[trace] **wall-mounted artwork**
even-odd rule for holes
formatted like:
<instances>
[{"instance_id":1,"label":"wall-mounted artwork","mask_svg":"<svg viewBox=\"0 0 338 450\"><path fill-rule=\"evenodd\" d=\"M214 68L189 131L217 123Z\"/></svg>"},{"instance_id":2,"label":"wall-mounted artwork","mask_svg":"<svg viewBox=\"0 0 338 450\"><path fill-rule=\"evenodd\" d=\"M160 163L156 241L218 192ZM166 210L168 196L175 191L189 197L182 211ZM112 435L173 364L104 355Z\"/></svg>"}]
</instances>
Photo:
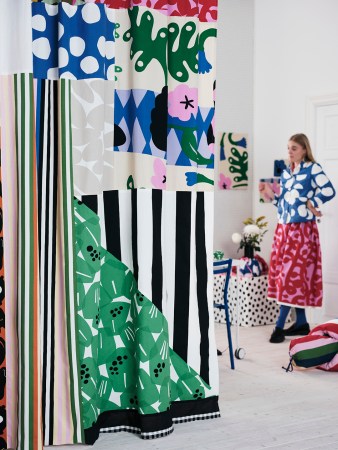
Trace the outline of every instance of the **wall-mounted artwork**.
<instances>
[{"instance_id":1,"label":"wall-mounted artwork","mask_svg":"<svg viewBox=\"0 0 338 450\"><path fill-rule=\"evenodd\" d=\"M219 143L220 155L218 188L222 190L233 189L248 189L248 162L247 139L247 134L227 133L224 132L219 134Z\"/></svg>"},{"instance_id":2,"label":"wall-mounted artwork","mask_svg":"<svg viewBox=\"0 0 338 450\"><path fill-rule=\"evenodd\" d=\"M284 169L286 169L288 164L288 160L286 159L283 159L279 160L275 160L274 163L274 177L280 177Z\"/></svg>"},{"instance_id":3,"label":"wall-mounted artwork","mask_svg":"<svg viewBox=\"0 0 338 450\"><path fill-rule=\"evenodd\" d=\"M269 203L273 202L275 195L279 195L280 191L280 187L279 178L264 178L259 180L259 186L260 202L263 203Z\"/></svg>"}]
</instances>

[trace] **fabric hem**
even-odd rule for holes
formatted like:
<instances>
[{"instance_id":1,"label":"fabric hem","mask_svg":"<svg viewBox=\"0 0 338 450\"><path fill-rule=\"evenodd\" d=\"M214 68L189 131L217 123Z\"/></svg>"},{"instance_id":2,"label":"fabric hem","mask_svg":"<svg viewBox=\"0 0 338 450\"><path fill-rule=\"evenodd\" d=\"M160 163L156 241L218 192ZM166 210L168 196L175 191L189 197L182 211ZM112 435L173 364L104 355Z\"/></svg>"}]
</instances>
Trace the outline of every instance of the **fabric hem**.
<instances>
[{"instance_id":1,"label":"fabric hem","mask_svg":"<svg viewBox=\"0 0 338 450\"><path fill-rule=\"evenodd\" d=\"M137 434L143 439L148 440L167 436L173 432L173 424L189 422L197 420L206 420L220 417L218 402L218 395L212 397L196 400L178 401L172 403L170 409L161 413L142 415L133 409L113 411L107 411L100 414L96 423L91 427L85 430L85 443L91 445L98 439L100 432L104 433L125 431Z\"/></svg>"},{"instance_id":2,"label":"fabric hem","mask_svg":"<svg viewBox=\"0 0 338 450\"><path fill-rule=\"evenodd\" d=\"M323 306L321 305L314 306L312 305L305 305L307 306L302 305L298 305L285 302L281 302L276 299L271 297L267 297L267 300L271 301L275 301L277 304L282 305L289 306L291 307L304 309L307 308L320 308Z\"/></svg>"}]
</instances>

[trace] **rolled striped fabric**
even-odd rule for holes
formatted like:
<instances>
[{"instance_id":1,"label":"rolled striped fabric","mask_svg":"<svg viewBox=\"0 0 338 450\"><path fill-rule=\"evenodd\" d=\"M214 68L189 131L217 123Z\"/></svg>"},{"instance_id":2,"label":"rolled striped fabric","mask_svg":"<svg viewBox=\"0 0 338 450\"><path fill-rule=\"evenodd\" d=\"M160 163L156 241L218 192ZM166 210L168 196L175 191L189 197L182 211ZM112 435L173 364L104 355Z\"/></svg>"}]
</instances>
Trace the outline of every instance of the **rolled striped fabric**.
<instances>
[{"instance_id":1,"label":"rolled striped fabric","mask_svg":"<svg viewBox=\"0 0 338 450\"><path fill-rule=\"evenodd\" d=\"M306 368L316 367L316 368L328 371L338 371L338 319L333 320L317 326L306 336L291 340L289 348L289 353L295 366Z\"/></svg>"}]
</instances>

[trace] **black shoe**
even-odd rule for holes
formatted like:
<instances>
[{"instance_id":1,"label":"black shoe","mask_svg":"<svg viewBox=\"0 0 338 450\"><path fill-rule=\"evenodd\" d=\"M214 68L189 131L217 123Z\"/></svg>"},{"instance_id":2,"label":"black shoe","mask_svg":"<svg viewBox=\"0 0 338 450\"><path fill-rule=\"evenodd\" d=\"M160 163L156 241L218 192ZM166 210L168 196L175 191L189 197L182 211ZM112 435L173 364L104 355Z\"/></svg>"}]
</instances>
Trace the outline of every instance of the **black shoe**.
<instances>
[{"instance_id":1,"label":"black shoe","mask_svg":"<svg viewBox=\"0 0 338 450\"><path fill-rule=\"evenodd\" d=\"M273 332L270 338L269 342L272 343L280 343L284 341L285 340L284 331L284 330L278 327L276 327Z\"/></svg>"},{"instance_id":2,"label":"black shoe","mask_svg":"<svg viewBox=\"0 0 338 450\"><path fill-rule=\"evenodd\" d=\"M307 323L298 326L297 327L295 323L292 326L285 330L284 331L284 335L287 336L294 336L298 335L305 336L309 334L310 330L309 324Z\"/></svg>"}]
</instances>

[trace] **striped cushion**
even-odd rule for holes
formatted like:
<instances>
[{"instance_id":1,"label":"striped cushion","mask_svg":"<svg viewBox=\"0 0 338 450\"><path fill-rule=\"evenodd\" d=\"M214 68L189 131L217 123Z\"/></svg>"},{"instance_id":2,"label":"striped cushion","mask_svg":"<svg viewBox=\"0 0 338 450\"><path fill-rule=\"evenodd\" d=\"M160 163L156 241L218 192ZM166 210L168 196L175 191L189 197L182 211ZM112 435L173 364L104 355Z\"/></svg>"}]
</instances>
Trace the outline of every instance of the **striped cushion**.
<instances>
[{"instance_id":1,"label":"striped cushion","mask_svg":"<svg viewBox=\"0 0 338 450\"><path fill-rule=\"evenodd\" d=\"M295 365L304 368L316 367L323 370L332 371L338 371L338 320L332 320L316 327L306 336L291 340L289 348L290 355Z\"/></svg>"}]
</instances>

